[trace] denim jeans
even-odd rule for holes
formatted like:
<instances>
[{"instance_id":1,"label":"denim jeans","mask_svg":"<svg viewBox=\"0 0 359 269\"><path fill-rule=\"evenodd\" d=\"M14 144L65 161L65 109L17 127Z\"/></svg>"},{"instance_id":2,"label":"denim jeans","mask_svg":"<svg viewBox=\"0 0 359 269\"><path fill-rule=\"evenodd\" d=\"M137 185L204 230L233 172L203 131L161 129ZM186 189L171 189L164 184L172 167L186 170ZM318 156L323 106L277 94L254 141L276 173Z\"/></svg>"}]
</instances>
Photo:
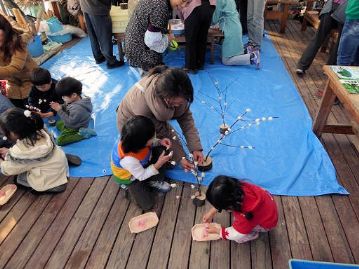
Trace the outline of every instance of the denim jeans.
<instances>
[{"instance_id":1,"label":"denim jeans","mask_svg":"<svg viewBox=\"0 0 359 269\"><path fill-rule=\"evenodd\" d=\"M359 19L354 20L346 20L343 29L338 50L337 63L339 65L345 65L347 66L352 65L359 66Z\"/></svg>"},{"instance_id":2,"label":"denim jeans","mask_svg":"<svg viewBox=\"0 0 359 269\"><path fill-rule=\"evenodd\" d=\"M264 18L265 0L248 0L247 15L247 23L248 33L249 43L255 47L260 48L264 30Z\"/></svg>"}]
</instances>

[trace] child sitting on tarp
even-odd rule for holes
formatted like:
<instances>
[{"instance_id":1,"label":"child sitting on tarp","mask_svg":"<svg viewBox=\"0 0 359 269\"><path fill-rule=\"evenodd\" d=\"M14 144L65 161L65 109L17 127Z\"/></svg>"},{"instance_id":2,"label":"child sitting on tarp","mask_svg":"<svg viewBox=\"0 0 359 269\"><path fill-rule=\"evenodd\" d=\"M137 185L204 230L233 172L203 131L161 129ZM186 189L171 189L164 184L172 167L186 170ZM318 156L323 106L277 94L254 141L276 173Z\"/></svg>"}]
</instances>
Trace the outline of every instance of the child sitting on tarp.
<instances>
[{"instance_id":1,"label":"child sitting on tarp","mask_svg":"<svg viewBox=\"0 0 359 269\"><path fill-rule=\"evenodd\" d=\"M55 88L57 95L61 96L65 103L62 105L57 102L52 102L50 105L52 109L56 111L61 120L59 120L56 124L57 129L62 133L57 138L57 145L64 145L76 142L96 135L96 132L92 129L88 128L91 119L92 107L91 99L88 97L82 97L82 83L74 78L70 77L65 77L57 83Z\"/></svg>"},{"instance_id":2,"label":"child sitting on tarp","mask_svg":"<svg viewBox=\"0 0 359 269\"><path fill-rule=\"evenodd\" d=\"M51 108L50 105L51 102L55 102L63 104L62 98L56 94L55 87L57 81L51 78L51 74L48 70L41 68L37 68L32 71L31 79L33 86L30 92L28 100L29 109L34 111L36 107L41 112L37 111L42 118L49 118L49 122L51 125L55 121L53 116L56 115L56 111Z\"/></svg>"},{"instance_id":3,"label":"child sitting on tarp","mask_svg":"<svg viewBox=\"0 0 359 269\"><path fill-rule=\"evenodd\" d=\"M66 189L67 183L68 166L65 154L54 142L51 136L44 130L44 123L41 117L36 113L18 108L10 108L0 116L0 127L3 131L8 139L15 143L11 148L0 148L0 161L1 173L8 176L17 175L15 183L32 189L38 192L62 192Z\"/></svg>"},{"instance_id":4,"label":"child sitting on tarp","mask_svg":"<svg viewBox=\"0 0 359 269\"><path fill-rule=\"evenodd\" d=\"M122 128L120 141L116 143L113 149L111 157L111 167L113 174L113 179L125 189L129 192L131 198L144 210L150 210L154 205L155 199L152 188L162 192L168 192L171 188L170 184L165 181L163 167L172 157L172 151L165 156L165 149L171 148L171 141L167 138L160 140L155 138L155 126L151 120L143 116L135 116L127 121Z\"/></svg>"},{"instance_id":5,"label":"child sitting on tarp","mask_svg":"<svg viewBox=\"0 0 359 269\"><path fill-rule=\"evenodd\" d=\"M234 240L238 243L244 243L258 238L260 232L267 232L275 227L278 221L278 215L276 203L270 193L258 186L230 177L221 175L216 177L209 186L206 193L207 200L212 204L213 208L206 213L203 218L203 222L207 223L211 222L215 214L224 210L232 212L234 219L232 226L225 228L224 226L220 229L213 225L209 225L207 229L207 233L212 233L219 234L222 239Z\"/></svg>"}]
</instances>

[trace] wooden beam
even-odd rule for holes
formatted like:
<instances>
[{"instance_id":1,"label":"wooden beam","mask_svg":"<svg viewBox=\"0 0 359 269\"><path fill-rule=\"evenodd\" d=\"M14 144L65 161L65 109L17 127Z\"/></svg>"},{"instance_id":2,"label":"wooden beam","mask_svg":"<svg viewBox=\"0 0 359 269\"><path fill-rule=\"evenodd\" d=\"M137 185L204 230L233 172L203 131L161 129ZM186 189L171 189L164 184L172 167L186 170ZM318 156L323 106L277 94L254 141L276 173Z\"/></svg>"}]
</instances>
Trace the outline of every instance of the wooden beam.
<instances>
[{"instance_id":1,"label":"wooden beam","mask_svg":"<svg viewBox=\"0 0 359 269\"><path fill-rule=\"evenodd\" d=\"M350 135L355 134L351 125L345 125L339 124L337 125L327 125L323 126L322 130L320 131L323 133L329 133L344 134L348 134Z\"/></svg>"}]
</instances>

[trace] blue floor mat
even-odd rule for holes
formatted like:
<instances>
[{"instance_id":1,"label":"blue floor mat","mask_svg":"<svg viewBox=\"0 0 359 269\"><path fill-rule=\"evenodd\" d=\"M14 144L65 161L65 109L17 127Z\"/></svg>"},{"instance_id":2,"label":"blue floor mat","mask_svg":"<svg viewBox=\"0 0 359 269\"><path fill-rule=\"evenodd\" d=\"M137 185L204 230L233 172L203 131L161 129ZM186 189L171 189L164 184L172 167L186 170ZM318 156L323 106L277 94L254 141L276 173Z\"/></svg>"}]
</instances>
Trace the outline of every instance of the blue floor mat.
<instances>
[{"instance_id":1,"label":"blue floor mat","mask_svg":"<svg viewBox=\"0 0 359 269\"><path fill-rule=\"evenodd\" d=\"M279 117L269 121L260 121L259 126L255 123L230 135L215 149L211 155L214 160L213 169L206 174L204 181L206 185L218 174L224 174L246 179L265 188L274 194L304 196L334 193L347 194L347 192L337 181L334 167L323 147L311 130L312 122L308 112L273 44L268 38L264 38L261 57L262 69L257 71L253 66L239 66L233 67L223 66L219 60L219 47L217 47L216 64L207 64L204 70L195 75L190 75L195 91L195 100L191 107L205 152L207 152L219 138L218 126L222 123L221 116L217 113L220 108L218 102L218 88L222 93L222 105L227 98L226 122L231 123L248 108L252 111L245 116L251 120L273 117ZM96 177L111 174L109 163L111 149L118 136L116 124L116 108L127 91L139 78L138 73L127 65L116 69L108 70L105 64L96 65L92 56L89 40L84 38L78 44L56 56L43 65L51 71L56 80L66 76L72 76L82 81L84 85L84 93L92 98L94 106L94 125L98 136L70 145L63 147L66 152L80 155L84 163L79 167L69 169L72 177ZM165 57L165 63L171 66L181 67L183 63L183 49L168 53ZM186 173L180 168L169 171L168 176L174 179L189 182L196 182L191 173ZM240 146L252 146L253 149L241 149ZM242 123L235 126L233 130L247 123Z\"/></svg>"}]
</instances>

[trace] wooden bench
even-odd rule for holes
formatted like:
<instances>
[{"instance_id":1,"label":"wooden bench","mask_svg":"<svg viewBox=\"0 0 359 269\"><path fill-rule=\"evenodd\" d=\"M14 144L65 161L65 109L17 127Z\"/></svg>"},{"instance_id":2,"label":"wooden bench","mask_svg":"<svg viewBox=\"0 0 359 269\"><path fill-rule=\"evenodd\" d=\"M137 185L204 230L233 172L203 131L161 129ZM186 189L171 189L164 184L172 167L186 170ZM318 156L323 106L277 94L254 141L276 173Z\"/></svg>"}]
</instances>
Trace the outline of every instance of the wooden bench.
<instances>
[{"instance_id":1,"label":"wooden bench","mask_svg":"<svg viewBox=\"0 0 359 269\"><path fill-rule=\"evenodd\" d=\"M219 42L221 38L225 37L224 36L223 32L219 29L215 28L210 28L208 32L207 43L209 44L210 50L210 63L213 64L214 64L215 54L215 44ZM180 35L182 36L176 36L176 38L175 38L178 43L186 43L186 40L184 35Z\"/></svg>"},{"instance_id":2,"label":"wooden bench","mask_svg":"<svg viewBox=\"0 0 359 269\"><path fill-rule=\"evenodd\" d=\"M330 133L341 134L356 135L352 140L352 142L359 152L359 94L350 94L344 87L340 82L338 77L336 73L331 69L331 66L325 65L323 68L324 72L328 77L328 81L326 85L320 106L313 124L313 130L316 135L320 137L322 133ZM334 125L330 125L326 124L329 115L332 107L336 98L338 98L343 105L345 110L347 113L351 122L350 125L346 124L347 125L340 124ZM349 67L355 69L359 71L359 67Z\"/></svg>"},{"instance_id":3,"label":"wooden bench","mask_svg":"<svg viewBox=\"0 0 359 269\"><path fill-rule=\"evenodd\" d=\"M265 9L264 14L264 18L267 20L276 20L280 21L280 33L284 33L286 27L289 14L289 7L292 5L298 4L298 2L297 1L283 0L267 0ZM271 6L275 6L276 4L277 8L272 10L268 9Z\"/></svg>"}]
</instances>

